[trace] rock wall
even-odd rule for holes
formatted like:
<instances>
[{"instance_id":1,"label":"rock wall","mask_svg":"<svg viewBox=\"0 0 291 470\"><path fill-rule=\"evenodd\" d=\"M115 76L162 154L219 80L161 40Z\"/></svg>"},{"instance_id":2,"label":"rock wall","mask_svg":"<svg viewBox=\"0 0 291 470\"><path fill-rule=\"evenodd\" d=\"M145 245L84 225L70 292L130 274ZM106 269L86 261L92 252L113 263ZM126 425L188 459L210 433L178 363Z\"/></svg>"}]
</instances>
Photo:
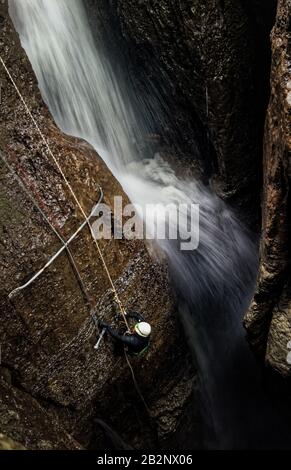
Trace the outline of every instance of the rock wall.
<instances>
[{"instance_id":1,"label":"rock wall","mask_svg":"<svg viewBox=\"0 0 291 470\"><path fill-rule=\"evenodd\" d=\"M5 437L0 435L0 447L13 450L15 448L19 450L23 449L46 450L80 450L81 446L68 434L56 418L45 410L39 403L28 394L12 386L2 379L0 381L0 414L1 432L5 434ZM12 437L14 444L10 441Z\"/></svg>"},{"instance_id":2,"label":"rock wall","mask_svg":"<svg viewBox=\"0 0 291 470\"><path fill-rule=\"evenodd\" d=\"M214 189L219 195L235 204L241 214L247 214L248 223L254 228L255 215L262 208L261 260L256 293L245 320L249 341L256 352L273 368L285 376L290 374L291 369L286 359L288 352L287 343L291 340L290 293L290 132L290 0L278 1L246 0L216 0L146 1L114 0L110 2L91 0L85 0L91 15L92 27L98 22L99 40L103 24L109 53L128 56L127 71L147 106L158 111L155 116L158 132L164 133L164 138L175 147L176 157L187 167L191 158L197 158L205 178L211 176ZM112 23L123 52L113 42ZM270 32L276 20L275 25L270 43ZM178 150L176 142L181 144Z\"/></svg>"},{"instance_id":3,"label":"rock wall","mask_svg":"<svg viewBox=\"0 0 291 470\"><path fill-rule=\"evenodd\" d=\"M63 237L68 238L83 221L73 200L5 72L0 63L1 103L0 126L0 254L1 260L0 283L0 306L2 318L0 329L1 355L1 374L9 377L10 386L0 387L0 431L28 448L51 448L102 447L106 445L96 419L101 419L116 430L130 445L142 448L167 445L167 438L174 439L185 410L190 408L196 417L194 397L196 377L188 355L183 335L175 314L175 300L172 295L166 266L151 259L143 242L113 241L101 241L100 246L118 291L125 305L145 313L153 328L153 340L148 356L132 361L137 381L150 410L149 416L133 385L131 373L124 358L114 358L110 341L104 341L98 353L93 349L97 334L92 325L88 307L68 258L65 253L29 288L9 301L8 292L26 281L45 264L49 257L60 247L60 243L4 163L3 158L23 180L25 186ZM33 72L8 15L7 0L0 3L0 37L1 55L54 153L87 213L89 213L99 197L98 184L103 187L105 202L112 206L114 195L124 195L119 185L97 154L84 142L63 134L58 130L41 98ZM87 227L70 246L88 291L96 303L97 315L119 328L123 324L114 319L115 310L107 279ZM13 400L11 414L7 400ZM193 418L191 432L198 425ZM30 427L29 436L25 424Z\"/></svg>"},{"instance_id":4,"label":"rock wall","mask_svg":"<svg viewBox=\"0 0 291 470\"><path fill-rule=\"evenodd\" d=\"M263 221L261 245L261 258L258 282L256 292L251 306L245 318L245 324L250 342L255 350L265 359L267 364L285 376L291 376L291 367L287 360L288 349L286 344L291 340L290 271L290 216L291 210L290 199L291 155L291 128L290 124L291 104L291 57L290 53L291 41L290 29L291 11L291 0L280 0L278 4L277 21L272 33L271 97L268 109L265 129L264 150L264 187L262 208L263 212Z\"/></svg>"},{"instance_id":5,"label":"rock wall","mask_svg":"<svg viewBox=\"0 0 291 470\"><path fill-rule=\"evenodd\" d=\"M266 119L264 150L261 145L265 110L268 97L269 33L274 17L275 1L251 0L161 1L85 0L91 12L92 25L102 36L108 32L119 41L109 43L111 54L120 54L118 43L123 47L129 77L142 98L141 108L152 113L152 128L184 167L192 164L206 182L210 176L216 192L237 205L253 218L259 208L258 197L263 185L263 222L260 271L256 293L245 323L252 346L271 367L285 376L290 376L287 343L291 338L290 301L290 89L290 0L279 0L277 20L272 35L272 54L271 98ZM65 254L28 290L9 302L7 293L30 278L59 247L59 242L0 158L0 305L2 316L0 335L2 359L0 371L0 445L40 449L53 448L97 448L109 445L100 428L100 420L112 426L128 445L139 447L200 447L201 427L195 401L196 378L177 317L166 265L152 261L143 242L109 241L100 244L123 303L146 313L154 328L153 344L146 358L133 360L136 377L150 410L150 416L132 384L131 374L124 359L114 357L110 342L105 341L97 355L93 348L96 336L91 324L88 308L68 259ZM66 239L83 221L69 193L0 64L1 98L0 129L0 154L17 172L49 218ZM103 186L106 201L111 207L113 195L124 195L120 187L93 149L84 142L65 135L58 130L41 98L33 72L8 16L6 0L0 2L0 40L1 54L87 212L91 209L98 197L97 185ZM88 290L97 303L97 314L115 325L112 297L105 274L95 252L89 233L86 228L71 247ZM261 167L265 171L261 181Z\"/></svg>"},{"instance_id":6,"label":"rock wall","mask_svg":"<svg viewBox=\"0 0 291 470\"><path fill-rule=\"evenodd\" d=\"M106 40L112 56L114 52L113 38L115 33L127 59L126 67L139 95L143 96L144 108L150 110L156 132L161 133L164 140L175 149L176 156L182 161L182 165L189 166L193 160L198 160L203 179L207 181L211 177L216 191L223 197L241 207L254 221L254 214L258 214L261 172L263 123L269 95L269 76L270 54L269 34L275 18L276 0L263 1L259 0L213 0L149 1L114 0L110 2L97 0L84 0L89 9L92 22L96 22L99 36L103 25L110 36Z\"/></svg>"}]
</instances>

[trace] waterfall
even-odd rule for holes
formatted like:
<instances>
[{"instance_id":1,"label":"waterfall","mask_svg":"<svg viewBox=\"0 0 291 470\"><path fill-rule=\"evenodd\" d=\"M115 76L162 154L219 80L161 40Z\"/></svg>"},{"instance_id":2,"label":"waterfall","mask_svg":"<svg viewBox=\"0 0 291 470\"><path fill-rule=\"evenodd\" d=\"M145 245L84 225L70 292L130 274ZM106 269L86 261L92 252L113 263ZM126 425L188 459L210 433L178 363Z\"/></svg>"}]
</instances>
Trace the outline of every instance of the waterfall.
<instances>
[{"instance_id":1,"label":"waterfall","mask_svg":"<svg viewBox=\"0 0 291 470\"><path fill-rule=\"evenodd\" d=\"M89 26L87 22L82 3L77 0L66 1L51 0L23 1L10 2L11 15L20 34L23 46L28 54L37 77L45 101L48 105L58 125L66 132L84 138L97 148L104 158L107 153L106 163L117 171L132 159L134 154L134 138L131 123L133 119L132 111L129 103L125 103L123 99L113 72L102 54L97 55Z\"/></svg>"},{"instance_id":2,"label":"waterfall","mask_svg":"<svg viewBox=\"0 0 291 470\"><path fill-rule=\"evenodd\" d=\"M242 325L242 317L252 297L257 270L258 260L256 242L228 207L209 189L193 179L178 177L170 166L159 154L148 156L143 155L139 145L148 131L148 116L138 116L132 101L132 90L125 77L122 87L101 45L93 39L82 0L10 0L10 14L37 77L42 95L59 127L66 133L85 139L92 144L119 181L133 203L142 208L149 203L172 204L193 202L200 205L200 239L198 249L190 251L181 251L178 241L172 240L156 240L166 255L179 301L179 308L186 335L195 357L200 378L201 393L206 419L215 432L215 447L228 448L245 447L256 433L266 433L261 418L269 409L268 400L261 397L260 376L245 340Z\"/></svg>"}]
</instances>

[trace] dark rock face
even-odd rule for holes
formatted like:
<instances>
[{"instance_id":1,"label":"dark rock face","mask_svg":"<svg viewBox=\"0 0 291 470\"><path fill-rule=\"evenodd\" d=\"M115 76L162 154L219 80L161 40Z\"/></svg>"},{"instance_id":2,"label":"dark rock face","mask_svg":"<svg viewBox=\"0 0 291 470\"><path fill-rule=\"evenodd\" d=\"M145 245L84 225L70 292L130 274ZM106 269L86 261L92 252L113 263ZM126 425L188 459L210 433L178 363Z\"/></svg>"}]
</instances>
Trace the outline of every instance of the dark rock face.
<instances>
[{"instance_id":1,"label":"dark rock face","mask_svg":"<svg viewBox=\"0 0 291 470\"><path fill-rule=\"evenodd\" d=\"M184 165L194 158L198 159L204 176L211 176L215 191L248 213L251 221L259 206L259 195L262 194L263 223L261 245L261 262L256 294L245 320L249 340L253 347L271 366L284 375L290 375L290 366L286 360L288 352L287 343L291 339L290 294L290 99L290 0L279 1L276 24L272 34L272 49L269 36L276 17L277 1L247 0L168 1L145 1L115 0L111 2L86 0L87 6L103 20L98 26L99 34L103 23L108 34L106 41L114 55L117 46L113 44L114 33L110 27L114 23L114 31L128 59L128 72L144 101L150 109L158 110L155 115L157 131L163 133L166 140L176 147L176 158L185 158ZM271 73L271 95L265 127L264 123L270 92L270 69ZM179 150L174 142L180 142ZM91 16L93 22L98 20Z\"/></svg>"},{"instance_id":2,"label":"dark rock face","mask_svg":"<svg viewBox=\"0 0 291 470\"><path fill-rule=\"evenodd\" d=\"M2 358L0 390L0 446L14 448L54 449L101 448L106 446L98 419L113 427L128 445L136 447L200 447L200 422L195 403L196 377L187 352L183 334L175 316L175 300L172 295L166 266L151 260L143 242L106 241L100 245L124 304L146 312L155 332L151 349L147 357L133 362L137 380L150 410L150 417L132 384L132 377L124 359L113 356L110 342L105 341L97 354L93 349L96 333L91 326L88 309L69 261L64 254L30 289L9 302L8 293L35 273L59 247L59 243L4 164L0 168L0 305L2 316L0 331ZM86 0L93 26L102 36L108 32L110 54L120 54L119 44L123 49L129 78L141 98L140 108L150 111L152 132L159 134L183 166L197 166L203 180L211 177L216 192L253 215L258 211L258 197L261 186L262 125L268 95L269 33L274 17L276 0L186 0L176 1ZM290 301L290 95L290 0L279 0L277 23L273 33L272 95L266 122L264 156L263 230L261 246L261 265L256 295L245 321L251 343L270 365L285 376L290 375L286 345L291 338ZM0 152L21 177L49 218L66 238L79 226L82 220L58 172L45 153L44 146L24 110L11 84L0 65L1 75ZM86 143L62 134L55 126L38 92L36 80L7 14L7 0L0 3L0 38L1 54L79 197L88 213L98 198L97 184L104 188L106 202L112 205L112 196L123 194L117 182L94 151ZM111 291L86 229L71 247L88 290L96 301L98 314L114 324Z\"/></svg>"},{"instance_id":3,"label":"dark rock face","mask_svg":"<svg viewBox=\"0 0 291 470\"><path fill-rule=\"evenodd\" d=\"M28 394L0 380L0 414L1 432L5 434L5 437L0 435L0 449L21 450L22 448L34 450L80 450L81 446L69 435L54 416L49 413L34 399Z\"/></svg>"},{"instance_id":4,"label":"dark rock face","mask_svg":"<svg viewBox=\"0 0 291 470\"><path fill-rule=\"evenodd\" d=\"M190 405L195 416L194 398L196 378L188 356L183 335L175 314L175 300L172 295L166 265L151 260L144 243L121 240L101 241L100 246L124 305L145 312L154 329L152 345L149 353L145 358L133 360L136 379L150 409L150 417L133 385L130 371L124 358L114 358L110 341L104 341L97 354L93 348L97 334L90 319L89 311L67 256L63 255L28 289L9 302L8 293L31 277L61 245L1 159L0 163L0 228L1 240L0 305L2 318L0 329L2 364L11 376L11 385L0 389L0 426L4 434L28 448L45 448L44 441L51 448L75 448L80 441L84 447L101 447L105 444L95 418L99 418L111 426L132 446L143 447L166 446L169 438L174 439L181 418ZM65 239L81 225L82 219L68 190L48 154L43 143L26 113L11 83L0 63L1 84L0 145L1 155L15 170L47 216ZM65 135L58 130L41 98L33 72L9 18L6 1L0 5L0 15L3 19L0 25L1 55L50 145L52 151L61 164L85 211L89 213L99 197L98 184L103 187L106 202L112 207L114 195L124 195L120 187L97 154L84 142ZM88 230L84 229L71 248L87 289L95 301L98 316L114 324L114 307L108 282ZM19 414L22 425L17 433L17 420L6 425L10 413L5 396L13 397L13 413ZM25 437L25 420L34 410L39 423L33 427L29 439Z\"/></svg>"},{"instance_id":5,"label":"dark rock face","mask_svg":"<svg viewBox=\"0 0 291 470\"><path fill-rule=\"evenodd\" d=\"M86 0L91 11L97 10L110 34L106 40L114 54L112 23L123 47L123 53L130 58L129 74L149 108L159 110L156 114L157 128L161 127L168 142L180 142L180 148L175 150L177 158L198 158L203 174L212 176L215 191L234 202L251 215L258 209L258 197L262 187L263 203L263 225L261 247L261 264L256 295L245 320L249 339L255 350L266 358L267 363L284 375L290 375L290 367L286 360L288 351L287 342L291 339L290 322L290 195L290 77L290 1L279 1L276 25L272 35L272 52L270 46L269 35L276 16L277 2L256 0L198 1L140 1L114 0L110 3ZM269 76L271 51L273 55L271 79L272 94L264 130L265 115L269 94Z\"/></svg>"},{"instance_id":6,"label":"dark rock face","mask_svg":"<svg viewBox=\"0 0 291 470\"><path fill-rule=\"evenodd\" d=\"M255 350L263 357L270 366L285 376L290 376L291 368L287 361L288 348L287 344L291 339L290 244L290 194L291 130L290 126L291 92L291 61L290 53L291 37L290 32L291 4L290 0L279 0L277 20L272 33L272 49L273 55L271 77L271 99L269 105L266 122L264 148L264 173L263 214L263 225L261 245L261 261L257 289L251 307L245 318L245 323L250 341Z\"/></svg>"},{"instance_id":7,"label":"dark rock face","mask_svg":"<svg viewBox=\"0 0 291 470\"><path fill-rule=\"evenodd\" d=\"M268 81L270 54L269 35L275 16L276 1L207 0L203 2L194 0L171 1L167 0L149 2L145 1L118 0L108 1L86 0L88 7L102 16L106 31L111 33L107 41L111 46L111 55L114 48L112 42L113 35L112 25L125 54L129 56L128 65L129 73L143 100L146 108L150 108L156 131L162 134L165 140L176 148L176 154L186 162L197 158L205 180L212 176L216 191L222 196L240 205L250 213L257 211L261 172L263 121L268 98Z\"/></svg>"}]
</instances>

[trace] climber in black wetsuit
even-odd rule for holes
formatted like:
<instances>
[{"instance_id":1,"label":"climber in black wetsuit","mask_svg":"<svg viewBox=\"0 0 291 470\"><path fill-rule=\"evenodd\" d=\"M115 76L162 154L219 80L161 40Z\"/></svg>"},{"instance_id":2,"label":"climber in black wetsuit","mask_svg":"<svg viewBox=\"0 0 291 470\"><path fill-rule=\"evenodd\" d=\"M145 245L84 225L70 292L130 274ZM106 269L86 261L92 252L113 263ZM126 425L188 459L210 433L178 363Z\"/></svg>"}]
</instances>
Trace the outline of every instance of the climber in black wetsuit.
<instances>
[{"instance_id":1,"label":"climber in black wetsuit","mask_svg":"<svg viewBox=\"0 0 291 470\"><path fill-rule=\"evenodd\" d=\"M143 316L138 313L133 311L129 311L126 315L128 319L129 318L133 318L136 322L133 329L132 333L121 334L114 330L106 323L102 321L99 322L99 327L106 330L116 341L118 343L126 347L129 354L135 355L139 355L146 351L149 345L151 332L151 327L149 323L145 322Z\"/></svg>"}]
</instances>

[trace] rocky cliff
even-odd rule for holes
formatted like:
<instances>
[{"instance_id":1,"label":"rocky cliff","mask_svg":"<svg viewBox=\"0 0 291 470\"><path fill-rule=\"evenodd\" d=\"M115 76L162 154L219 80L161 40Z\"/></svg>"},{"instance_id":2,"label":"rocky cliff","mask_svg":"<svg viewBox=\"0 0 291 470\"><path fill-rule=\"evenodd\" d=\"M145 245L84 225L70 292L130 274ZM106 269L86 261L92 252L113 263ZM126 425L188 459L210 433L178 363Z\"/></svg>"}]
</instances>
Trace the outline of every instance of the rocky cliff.
<instances>
[{"instance_id":1,"label":"rocky cliff","mask_svg":"<svg viewBox=\"0 0 291 470\"><path fill-rule=\"evenodd\" d=\"M254 299L245 319L245 323L250 341L254 349L266 360L267 364L285 376L291 376L291 367L287 360L288 349L286 344L291 340L290 279L290 196L291 128L290 124L291 94L291 61L290 53L291 39L290 32L291 4L290 0L280 0L278 4L277 21L272 33L271 97L268 109L265 128L263 169L264 173L263 200L262 208L263 214L263 220L261 246L261 258L258 282Z\"/></svg>"},{"instance_id":2,"label":"rocky cliff","mask_svg":"<svg viewBox=\"0 0 291 470\"><path fill-rule=\"evenodd\" d=\"M103 241L101 248L123 303L146 313L154 328L153 342L149 354L141 360L135 358L133 365L139 386L150 410L149 414L133 384L131 374L124 359L114 357L109 342L104 341L97 354L93 348L96 337L87 306L68 258L65 254L28 290L9 301L8 293L31 277L61 245L5 164L2 157L12 166L55 227L67 238L80 225L82 218L39 136L25 112L11 83L0 64L1 76L0 152L0 226L1 278L0 301L1 308L0 429L0 446L37 449L58 448L74 449L112 446L114 439L108 424L122 437L118 445L140 447L199 447L201 434L195 391L197 380L175 312L175 306L166 265L151 259L143 242ZM279 0L276 24L272 36L271 96L264 131L264 124L269 96L269 74L271 51L269 35L275 19L276 1L252 0L190 0L172 1L86 0L95 34L104 37L111 56L124 56L128 77L141 98L140 107L152 114L151 130L182 168L192 167L206 183L210 179L215 191L249 216L252 225L258 217L262 195L261 263L256 292L245 320L249 340L253 348L269 366L285 376L290 376L287 342L291 340L290 299L290 45L290 0ZM33 72L8 16L6 0L0 3L0 40L1 54L86 211L90 210L98 198L98 184L103 187L106 202L112 205L113 195L124 195L120 187L97 154L84 142L63 134L58 130L41 98ZM86 228L72 245L72 251L87 288L95 302L99 316L116 325L111 290Z\"/></svg>"},{"instance_id":3,"label":"rocky cliff","mask_svg":"<svg viewBox=\"0 0 291 470\"><path fill-rule=\"evenodd\" d=\"M8 297L9 292L29 279L61 245L59 241L16 179L14 171L20 176L26 188L64 238L68 238L83 221L69 192L1 64L0 63L1 93L0 138L0 249L1 255L0 290L1 320L0 333L1 351L0 432L29 449L63 448L67 449L107 447L97 419L115 429L130 446L143 447L166 446L170 438L173 443L180 439L180 422L185 412L192 416L190 433L197 424L195 405L193 398L196 380L188 355L180 326L175 315L175 300L172 295L166 266L151 259L143 242L103 241L100 246L120 296L126 306L145 312L154 329L152 345L147 356L132 363L138 385L150 411L147 411L133 383L131 373L124 357L116 358L113 354L110 341L104 341L97 353L94 349L97 333L91 320L89 310L68 257L64 254L32 285L10 301ZM80 200L85 212L89 213L99 197L99 184L103 188L105 202L112 206L113 195L124 195L119 185L97 154L84 142L63 134L58 130L41 98L33 72L8 15L7 0L0 4L0 37L1 55L57 159ZM96 305L97 316L121 327L120 321L116 322L112 295L108 281L88 230L86 227L70 247L85 285ZM8 162L13 171L8 169L4 162Z\"/></svg>"},{"instance_id":4,"label":"rocky cliff","mask_svg":"<svg viewBox=\"0 0 291 470\"><path fill-rule=\"evenodd\" d=\"M106 41L112 54L122 52L112 40L114 34L128 59L127 70L137 89L144 99L145 106L154 109L155 125L169 145L173 145L176 158L185 166L191 165L191 159L198 161L203 179L211 178L211 184L216 192L240 209L240 214L248 214L246 219L252 228L258 228L254 221L262 208L261 261L257 287L254 299L245 319L249 340L254 349L272 367L284 375L290 375L290 365L285 361L288 353L287 342L291 340L290 327L290 168L290 1L285 1L237 0L209 0L202 2L193 0L140 2L117 0L110 2L85 0L91 13L92 28L99 17L98 34L104 25ZM270 41L270 34L276 19L275 24Z\"/></svg>"},{"instance_id":5,"label":"rocky cliff","mask_svg":"<svg viewBox=\"0 0 291 470\"><path fill-rule=\"evenodd\" d=\"M103 25L112 56L115 47L112 38L116 35L118 44L127 58L126 68L139 94L143 99L145 109L149 108L153 117L153 127L174 150L175 154L185 167L195 160L206 183L210 177L217 193L243 209L253 221L258 212L261 181L262 142L263 126L269 91L270 42L269 35L275 18L276 0L262 1L218 0L146 1L116 0L110 1L85 0L89 8L92 22L98 23L95 34L100 34Z\"/></svg>"}]
</instances>

